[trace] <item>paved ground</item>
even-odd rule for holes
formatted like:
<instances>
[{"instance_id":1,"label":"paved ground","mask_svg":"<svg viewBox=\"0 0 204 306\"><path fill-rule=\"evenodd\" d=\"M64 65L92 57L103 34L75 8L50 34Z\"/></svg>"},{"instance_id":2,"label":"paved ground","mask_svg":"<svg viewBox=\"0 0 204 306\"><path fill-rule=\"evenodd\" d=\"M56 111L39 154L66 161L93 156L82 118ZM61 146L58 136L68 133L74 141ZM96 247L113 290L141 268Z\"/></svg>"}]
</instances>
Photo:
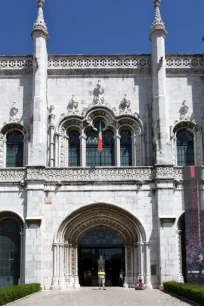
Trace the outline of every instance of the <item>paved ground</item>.
<instances>
[{"instance_id":1,"label":"paved ground","mask_svg":"<svg viewBox=\"0 0 204 306\"><path fill-rule=\"evenodd\" d=\"M14 302L14 306L137 306L176 306L193 305L181 301L173 297L158 290L154 290L136 291L132 289L114 288L109 288L105 291L99 290L95 288L81 288L83 289L72 291L42 292L34 295L18 302Z\"/></svg>"}]
</instances>

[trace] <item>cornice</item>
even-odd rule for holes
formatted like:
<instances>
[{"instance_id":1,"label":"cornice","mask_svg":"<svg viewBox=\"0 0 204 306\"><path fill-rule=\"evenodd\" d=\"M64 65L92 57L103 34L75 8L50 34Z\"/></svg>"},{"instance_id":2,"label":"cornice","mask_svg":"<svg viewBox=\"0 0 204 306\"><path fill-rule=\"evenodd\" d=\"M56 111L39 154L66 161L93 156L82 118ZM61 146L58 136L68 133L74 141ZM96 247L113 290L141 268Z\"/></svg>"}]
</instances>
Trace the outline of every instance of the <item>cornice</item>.
<instances>
[{"instance_id":1,"label":"cornice","mask_svg":"<svg viewBox=\"0 0 204 306\"><path fill-rule=\"evenodd\" d=\"M26 168L4 168L0 169L0 183L10 183L15 182L19 184L24 187L26 183L33 182L37 182L42 181L46 183L57 183L58 185L69 184L80 182L82 183L93 182L124 182L128 183L128 182L140 185L144 184L146 182L148 183L159 180L160 181L169 181L182 182L182 167L164 166L157 165L153 167L112 167L104 168L106 167L84 168L55 168L33 167L30 166ZM204 178L204 167L203 169L203 180Z\"/></svg>"}]
</instances>

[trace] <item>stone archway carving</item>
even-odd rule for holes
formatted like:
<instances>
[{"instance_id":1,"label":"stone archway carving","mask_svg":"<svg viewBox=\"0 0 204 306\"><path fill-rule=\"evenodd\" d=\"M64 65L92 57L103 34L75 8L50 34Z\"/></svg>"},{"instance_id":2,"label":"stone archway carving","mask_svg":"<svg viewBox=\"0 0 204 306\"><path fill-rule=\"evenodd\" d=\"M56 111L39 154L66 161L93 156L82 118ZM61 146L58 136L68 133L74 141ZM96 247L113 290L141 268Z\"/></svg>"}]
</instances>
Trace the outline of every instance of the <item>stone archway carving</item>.
<instances>
[{"instance_id":1,"label":"stone archway carving","mask_svg":"<svg viewBox=\"0 0 204 306\"><path fill-rule=\"evenodd\" d=\"M80 238L83 234L91 228L99 226L105 226L113 229L122 235L125 242L125 287L133 287L138 279L140 277L144 278L146 285L151 287L150 280L150 259L148 255L149 249L144 228L137 218L121 208L107 204L94 204L83 207L74 212L62 222L57 232L53 246L54 258L54 267L53 280L51 289L64 289L70 287L79 288L78 269L78 246Z\"/></svg>"}]
</instances>

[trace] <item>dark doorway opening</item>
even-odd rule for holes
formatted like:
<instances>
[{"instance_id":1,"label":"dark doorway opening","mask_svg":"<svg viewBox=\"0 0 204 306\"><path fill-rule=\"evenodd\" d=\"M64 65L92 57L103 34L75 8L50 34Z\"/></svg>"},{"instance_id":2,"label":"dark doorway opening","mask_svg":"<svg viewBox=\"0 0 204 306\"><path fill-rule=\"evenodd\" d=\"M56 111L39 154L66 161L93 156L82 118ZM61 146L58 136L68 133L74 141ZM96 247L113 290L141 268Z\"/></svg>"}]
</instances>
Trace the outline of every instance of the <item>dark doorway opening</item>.
<instances>
[{"instance_id":1,"label":"dark doorway opening","mask_svg":"<svg viewBox=\"0 0 204 306\"><path fill-rule=\"evenodd\" d=\"M98 279L97 275L98 271L98 259L102 256L105 261L106 282L106 286L120 286L120 280L119 278L121 269L124 271L125 262L124 257L124 248L108 248L102 247L104 248L79 248L79 280L81 286L98 286Z\"/></svg>"},{"instance_id":2,"label":"dark doorway opening","mask_svg":"<svg viewBox=\"0 0 204 306\"><path fill-rule=\"evenodd\" d=\"M120 233L106 226L96 226L87 231L80 239L78 263L79 279L81 286L98 286L98 278L99 260L101 257L103 263L106 275L106 286L121 286L120 277L120 273L122 269L124 275L125 267L125 259L124 242L123 238Z\"/></svg>"},{"instance_id":3,"label":"dark doorway opening","mask_svg":"<svg viewBox=\"0 0 204 306\"><path fill-rule=\"evenodd\" d=\"M16 285L18 285L19 280L20 276L20 236L21 228L19 223L13 219L9 218L4 220L0 222L0 287L6 287Z\"/></svg>"}]
</instances>

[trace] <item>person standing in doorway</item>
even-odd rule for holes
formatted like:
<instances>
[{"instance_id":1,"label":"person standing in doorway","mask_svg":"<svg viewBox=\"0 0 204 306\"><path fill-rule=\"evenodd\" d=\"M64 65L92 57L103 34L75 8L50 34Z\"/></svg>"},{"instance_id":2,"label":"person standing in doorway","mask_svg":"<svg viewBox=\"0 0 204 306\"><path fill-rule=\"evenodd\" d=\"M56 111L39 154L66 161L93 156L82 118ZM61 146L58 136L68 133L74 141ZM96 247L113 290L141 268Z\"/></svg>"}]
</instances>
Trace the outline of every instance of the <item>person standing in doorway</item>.
<instances>
[{"instance_id":1,"label":"person standing in doorway","mask_svg":"<svg viewBox=\"0 0 204 306\"><path fill-rule=\"evenodd\" d=\"M124 279L124 273L122 269L121 269L119 273L119 283L120 287L123 287Z\"/></svg>"},{"instance_id":2,"label":"person standing in doorway","mask_svg":"<svg viewBox=\"0 0 204 306\"><path fill-rule=\"evenodd\" d=\"M103 287L103 290L107 290L105 288L105 278L106 274L103 268L98 272L98 277L99 289L102 289Z\"/></svg>"}]
</instances>

